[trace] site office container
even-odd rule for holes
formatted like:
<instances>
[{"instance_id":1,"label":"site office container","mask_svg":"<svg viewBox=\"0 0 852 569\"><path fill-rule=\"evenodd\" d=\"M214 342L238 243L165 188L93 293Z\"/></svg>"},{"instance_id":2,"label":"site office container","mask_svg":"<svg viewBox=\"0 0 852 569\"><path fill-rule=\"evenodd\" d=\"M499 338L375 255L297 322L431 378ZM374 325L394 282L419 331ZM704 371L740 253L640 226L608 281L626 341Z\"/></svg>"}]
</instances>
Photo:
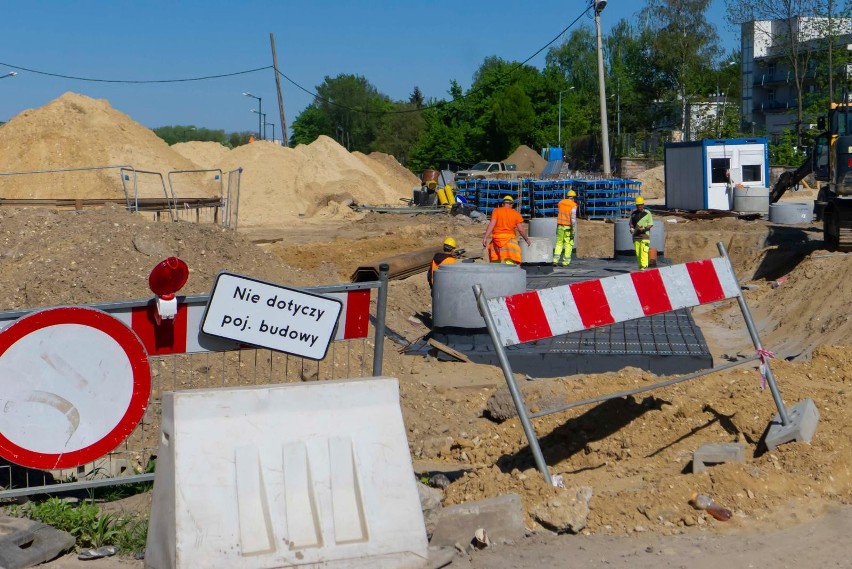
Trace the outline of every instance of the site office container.
<instances>
[{"instance_id":1,"label":"site office container","mask_svg":"<svg viewBox=\"0 0 852 569\"><path fill-rule=\"evenodd\" d=\"M665 206L670 209L695 210L708 209L733 210L733 189L739 184L748 187L769 188L769 153L767 138L739 138L735 139L710 139L678 143L666 143L665 148Z\"/></svg>"}]
</instances>

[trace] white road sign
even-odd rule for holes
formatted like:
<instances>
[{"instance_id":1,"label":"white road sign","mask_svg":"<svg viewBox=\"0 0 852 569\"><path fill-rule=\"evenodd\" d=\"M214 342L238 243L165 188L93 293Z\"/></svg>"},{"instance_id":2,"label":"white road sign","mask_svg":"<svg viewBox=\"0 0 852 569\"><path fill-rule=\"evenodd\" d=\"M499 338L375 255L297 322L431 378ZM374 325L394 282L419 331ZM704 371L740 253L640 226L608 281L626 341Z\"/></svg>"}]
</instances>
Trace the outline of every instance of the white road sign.
<instances>
[{"instance_id":1,"label":"white road sign","mask_svg":"<svg viewBox=\"0 0 852 569\"><path fill-rule=\"evenodd\" d=\"M202 332L207 334L316 360L323 360L334 333L343 304L338 300L304 292L243 276L222 272L217 276L202 323Z\"/></svg>"}]
</instances>

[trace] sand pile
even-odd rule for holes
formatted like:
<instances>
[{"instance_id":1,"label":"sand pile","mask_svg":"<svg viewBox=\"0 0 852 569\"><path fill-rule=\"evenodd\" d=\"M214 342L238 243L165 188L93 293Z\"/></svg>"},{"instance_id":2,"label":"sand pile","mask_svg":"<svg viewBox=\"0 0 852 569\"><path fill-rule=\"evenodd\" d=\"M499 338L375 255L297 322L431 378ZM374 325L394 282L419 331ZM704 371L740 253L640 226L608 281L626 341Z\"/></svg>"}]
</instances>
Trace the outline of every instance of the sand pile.
<instances>
[{"instance_id":1,"label":"sand pile","mask_svg":"<svg viewBox=\"0 0 852 569\"><path fill-rule=\"evenodd\" d=\"M362 204L379 205L383 204L400 205L400 199L410 197L411 183L401 176L385 179L378 176L374 168L346 150L329 137L322 136L309 145L300 145L293 149L262 141L242 146L230 151L219 166L224 170L244 169L241 180L239 213L240 227L274 226L287 223L297 218L311 217L330 208L340 212L331 217L347 216L347 209L336 206L347 199Z\"/></svg>"},{"instance_id":2,"label":"sand pile","mask_svg":"<svg viewBox=\"0 0 852 569\"><path fill-rule=\"evenodd\" d=\"M136 169L163 172L174 169L194 169L199 167L173 150L150 130L110 106L108 102L69 92L43 107L22 112L0 128L0 171L8 172L118 165L129 165ZM109 170L9 176L0 177L0 195L4 198L71 198L80 199L125 197L118 169ZM163 187L158 177L138 173L139 197L163 197ZM210 195L210 191L198 188L188 197Z\"/></svg>"},{"instance_id":3,"label":"sand pile","mask_svg":"<svg viewBox=\"0 0 852 569\"><path fill-rule=\"evenodd\" d=\"M642 182L641 189L642 196L646 199L665 198L665 179L664 166L658 166L641 172L636 178Z\"/></svg>"},{"instance_id":4,"label":"sand pile","mask_svg":"<svg viewBox=\"0 0 852 569\"><path fill-rule=\"evenodd\" d=\"M521 145L509 156L503 161L505 162L517 164L518 170L531 172L535 177L539 176L546 166L548 162L532 149L525 145Z\"/></svg>"},{"instance_id":5,"label":"sand pile","mask_svg":"<svg viewBox=\"0 0 852 569\"><path fill-rule=\"evenodd\" d=\"M231 149L217 142L209 141L190 141L183 143L177 143L171 146L173 150L197 165L202 168L211 169L218 168L219 163L223 161L225 156Z\"/></svg>"},{"instance_id":6,"label":"sand pile","mask_svg":"<svg viewBox=\"0 0 852 569\"><path fill-rule=\"evenodd\" d=\"M352 153L375 172L378 176L386 181L391 182L395 187L398 183L401 187L408 187L410 188L419 187L421 183L418 177L398 162L394 156L385 153L377 152L372 152L368 156L356 151Z\"/></svg>"}]
</instances>

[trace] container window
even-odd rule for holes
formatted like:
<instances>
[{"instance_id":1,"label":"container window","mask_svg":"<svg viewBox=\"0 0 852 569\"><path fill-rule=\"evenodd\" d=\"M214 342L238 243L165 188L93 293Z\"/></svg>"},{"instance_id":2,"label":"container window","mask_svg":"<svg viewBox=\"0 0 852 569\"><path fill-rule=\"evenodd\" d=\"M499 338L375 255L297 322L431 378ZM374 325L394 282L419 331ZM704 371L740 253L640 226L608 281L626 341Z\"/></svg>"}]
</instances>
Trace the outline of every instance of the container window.
<instances>
[{"instance_id":1,"label":"container window","mask_svg":"<svg viewBox=\"0 0 852 569\"><path fill-rule=\"evenodd\" d=\"M758 164L754 165L741 165L742 175L742 182L761 182L761 166Z\"/></svg>"},{"instance_id":2,"label":"container window","mask_svg":"<svg viewBox=\"0 0 852 569\"><path fill-rule=\"evenodd\" d=\"M711 183L726 183L729 181L730 159L728 158L713 158L711 161Z\"/></svg>"}]
</instances>

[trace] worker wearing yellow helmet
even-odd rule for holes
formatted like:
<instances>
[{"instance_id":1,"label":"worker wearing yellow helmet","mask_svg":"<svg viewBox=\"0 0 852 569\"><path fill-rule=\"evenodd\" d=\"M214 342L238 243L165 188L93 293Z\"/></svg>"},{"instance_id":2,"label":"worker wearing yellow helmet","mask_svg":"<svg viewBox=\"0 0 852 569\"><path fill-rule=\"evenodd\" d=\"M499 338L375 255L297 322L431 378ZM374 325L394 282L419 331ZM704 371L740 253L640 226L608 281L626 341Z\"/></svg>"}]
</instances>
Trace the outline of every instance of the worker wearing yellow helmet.
<instances>
[{"instance_id":1,"label":"worker wearing yellow helmet","mask_svg":"<svg viewBox=\"0 0 852 569\"><path fill-rule=\"evenodd\" d=\"M516 238L516 230L529 246L531 243L523 226L523 218L520 213L513 209L514 200L511 196L505 195L502 201L502 205L493 209L482 243L488 249L489 261L493 263L521 264L522 258L520 247Z\"/></svg>"},{"instance_id":2,"label":"worker wearing yellow helmet","mask_svg":"<svg viewBox=\"0 0 852 569\"><path fill-rule=\"evenodd\" d=\"M429 269L427 275L428 282L431 289L434 284L434 272L441 266L447 264L453 264L457 262L458 253L457 242L453 237L447 237L443 242L442 251L435 254L432 261Z\"/></svg>"},{"instance_id":3,"label":"worker wearing yellow helmet","mask_svg":"<svg viewBox=\"0 0 852 569\"><path fill-rule=\"evenodd\" d=\"M645 270L649 265L650 233L653 226L653 219L651 213L645 210L645 200L639 195L635 200L636 209L632 213L630 217L629 228L633 236L634 246L638 264L640 270Z\"/></svg>"},{"instance_id":4,"label":"worker wearing yellow helmet","mask_svg":"<svg viewBox=\"0 0 852 569\"><path fill-rule=\"evenodd\" d=\"M557 205L558 209L556 241L552 260L553 266L562 266L566 267L570 265L576 237L577 215L578 206L574 198L576 198L576 193L573 189L568 191L565 198L561 200Z\"/></svg>"}]
</instances>

